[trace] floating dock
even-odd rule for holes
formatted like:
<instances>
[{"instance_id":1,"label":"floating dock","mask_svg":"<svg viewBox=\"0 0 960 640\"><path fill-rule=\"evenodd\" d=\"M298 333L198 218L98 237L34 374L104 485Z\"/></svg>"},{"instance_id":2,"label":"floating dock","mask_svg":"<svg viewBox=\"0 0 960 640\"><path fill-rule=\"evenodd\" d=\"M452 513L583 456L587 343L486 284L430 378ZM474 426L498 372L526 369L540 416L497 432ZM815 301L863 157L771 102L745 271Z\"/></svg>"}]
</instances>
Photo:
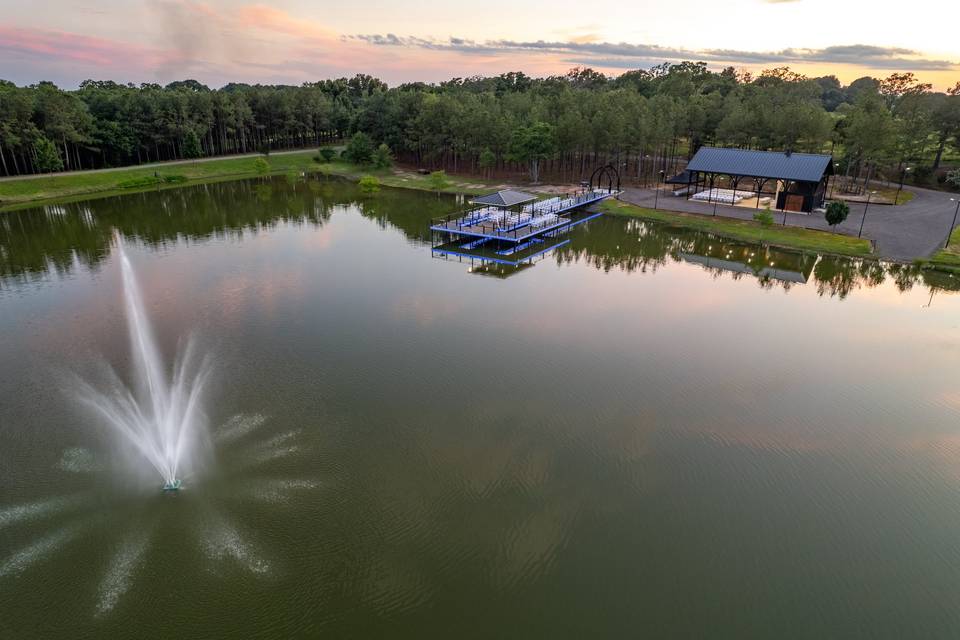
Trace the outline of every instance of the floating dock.
<instances>
[{"instance_id":1,"label":"floating dock","mask_svg":"<svg viewBox=\"0 0 960 640\"><path fill-rule=\"evenodd\" d=\"M611 189L596 188L537 201L534 196L513 191L500 192L474 200L475 208L435 219L431 223L431 231L454 236L514 243L520 243L562 229L567 230L574 225L586 221L577 215L582 209L619 193ZM495 204L496 199L513 204ZM523 200L513 196L527 196Z\"/></svg>"},{"instance_id":2,"label":"floating dock","mask_svg":"<svg viewBox=\"0 0 960 640\"><path fill-rule=\"evenodd\" d=\"M611 164L596 169L589 181L581 182L581 188L574 192L541 199L530 193L509 189L478 197L470 201L471 208L431 220L432 256L450 260L469 261L471 272L506 277L544 258L551 250L570 242L562 236L575 227L603 214L589 208L603 200L621 194L619 174Z\"/></svg>"}]
</instances>

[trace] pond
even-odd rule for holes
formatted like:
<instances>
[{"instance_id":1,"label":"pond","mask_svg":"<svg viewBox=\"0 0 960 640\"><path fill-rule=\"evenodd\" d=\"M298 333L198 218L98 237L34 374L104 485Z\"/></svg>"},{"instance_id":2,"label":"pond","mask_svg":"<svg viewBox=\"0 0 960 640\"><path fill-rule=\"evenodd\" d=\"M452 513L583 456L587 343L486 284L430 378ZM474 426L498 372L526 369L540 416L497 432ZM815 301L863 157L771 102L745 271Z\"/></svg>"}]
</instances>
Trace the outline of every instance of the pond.
<instances>
[{"instance_id":1,"label":"pond","mask_svg":"<svg viewBox=\"0 0 960 640\"><path fill-rule=\"evenodd\" d=\"M387 189L367 198L344 182L279 178L209 184L0 214L0 636L5 637L586 637L956 637L960 632L960 378L960 287L953 277L904 266L795 254L622 218L599 218L573 230L567 243L528 266L490 265L432 256L428 221L459 206L452 197ZM190 334L212 365L203 410L209 425L209 458L178 493L162 493L158 477L144 485L128 467L142 465L78 398L76 381L101 377L108 363L123 381L133 375L118 247L121 242L139 281L145 310L168 368Z\"/></svg>"}]
</instances>

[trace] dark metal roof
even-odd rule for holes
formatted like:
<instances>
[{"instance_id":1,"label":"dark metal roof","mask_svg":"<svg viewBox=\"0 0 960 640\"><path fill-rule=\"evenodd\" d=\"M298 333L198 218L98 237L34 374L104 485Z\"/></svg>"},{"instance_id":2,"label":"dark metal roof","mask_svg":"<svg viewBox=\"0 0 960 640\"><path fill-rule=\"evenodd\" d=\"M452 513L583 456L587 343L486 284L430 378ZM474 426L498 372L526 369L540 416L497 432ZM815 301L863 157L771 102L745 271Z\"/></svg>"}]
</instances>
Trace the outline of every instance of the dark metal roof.
<instances>
[{"instance_id":1,"label":"dark metal roof","mask_svg":"<svg viewBox=\"0 0 960 640\"><path fill-rule=\"evenodd\" d=\"M687 166L687 170L701 172L808 182L819 182L824 176L833 174L833 164L831 155L760 151L725 148L701 147Z\"/></svg>"},{"instance_id":2,"label":"dark metal roof","mask_svg":"<svg viewBox=\"0 0 960 640\"><path fill-rule=\"evenodd\" d=\"M513 190L502 190L495 193L478 197L472 200L471 203L501 207L508 207L533 201L537 199L537 196L524 192Z\"/></svg>"}]
</instances>

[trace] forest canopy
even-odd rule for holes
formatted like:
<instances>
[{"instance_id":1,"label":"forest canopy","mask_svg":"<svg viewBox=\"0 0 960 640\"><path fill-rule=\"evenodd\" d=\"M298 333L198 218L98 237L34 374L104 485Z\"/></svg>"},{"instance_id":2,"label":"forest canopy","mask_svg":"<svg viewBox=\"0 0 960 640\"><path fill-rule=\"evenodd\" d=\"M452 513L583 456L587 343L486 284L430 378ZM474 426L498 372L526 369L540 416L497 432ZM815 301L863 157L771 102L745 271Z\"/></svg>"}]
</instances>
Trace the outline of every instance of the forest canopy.
<instances>
[{"instance_id":1,"label":"forest canopy","mask_svg":"<svg viewBox=\"0 0 960 640\"><path fill-rule=\"evenodd\" d=\"M194 80L137 85L87 79L77 90L64 90L47 81L22 88L0 79L0 173L6 175L120 166L147 162L327 145L362 132L375 148L384 143L398 160L435 169L485 172L500 167L573 179L598 162L614 160L639 178L659 167L665 171L703 145L835 153L841 171L896 173L911 164L915 179L944 180L946 163L960 151L960 83L945 93L936 92L907 72L883 79L861 78L844 87L836 77L807 78L786 68L769 69L756 76L730 68L715 73L702 62L682 62L610 77L589 68L576 68L561 76L533 78L517 71L493 77L456 78L437 84L411 83L392 88L368 74L291 86L232 84L214 90Z\"/></svg>"}]
</instances>

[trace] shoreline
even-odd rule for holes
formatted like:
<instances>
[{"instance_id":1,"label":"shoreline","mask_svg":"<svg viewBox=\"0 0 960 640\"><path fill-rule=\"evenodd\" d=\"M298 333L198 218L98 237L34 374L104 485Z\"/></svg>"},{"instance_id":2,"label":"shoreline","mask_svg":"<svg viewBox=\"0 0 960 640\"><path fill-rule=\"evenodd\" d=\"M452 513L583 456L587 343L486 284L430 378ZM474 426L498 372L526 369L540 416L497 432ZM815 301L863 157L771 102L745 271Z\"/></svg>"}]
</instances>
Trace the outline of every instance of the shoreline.
<instances>
[{"instance_id":1,"label":"shoreline","mask_svg":"<svg viewBox=\"0 0 960 640\"><path fill-rule=\"evenodd\" d=\"M156 190L167 190L188 186L294 173L313 173L357 181L363 175L374 175L383 186L433 192L428 176L397 169L369 170L344 162L316 163L316 150L277 153L266 158L271 165L269 173L257 172L254 162L263 156L210 159L194 162L179 162L142 168L119 168L114 170L0 181L0 214L33 208ZM929 258L910 261L887 260L875 254L871 241L828 232L794 227L763 227L757 222L658 209L654 210L618 200L608 200L599 207L607 215L631 217L703 231L738 241L756 243L797 251L909 264L953 272L960 270L960 229L951 251L940 251ZM557 189L556 185L541 185L542 189L525 185L515 185L473 177L448 176L449 184L440 193L475 195L494 188L516 187L545 193ZM126 188L119 186L120 182L157 176L161 178L175 176L178 181Z\"/></svg>"}]
</instances>

